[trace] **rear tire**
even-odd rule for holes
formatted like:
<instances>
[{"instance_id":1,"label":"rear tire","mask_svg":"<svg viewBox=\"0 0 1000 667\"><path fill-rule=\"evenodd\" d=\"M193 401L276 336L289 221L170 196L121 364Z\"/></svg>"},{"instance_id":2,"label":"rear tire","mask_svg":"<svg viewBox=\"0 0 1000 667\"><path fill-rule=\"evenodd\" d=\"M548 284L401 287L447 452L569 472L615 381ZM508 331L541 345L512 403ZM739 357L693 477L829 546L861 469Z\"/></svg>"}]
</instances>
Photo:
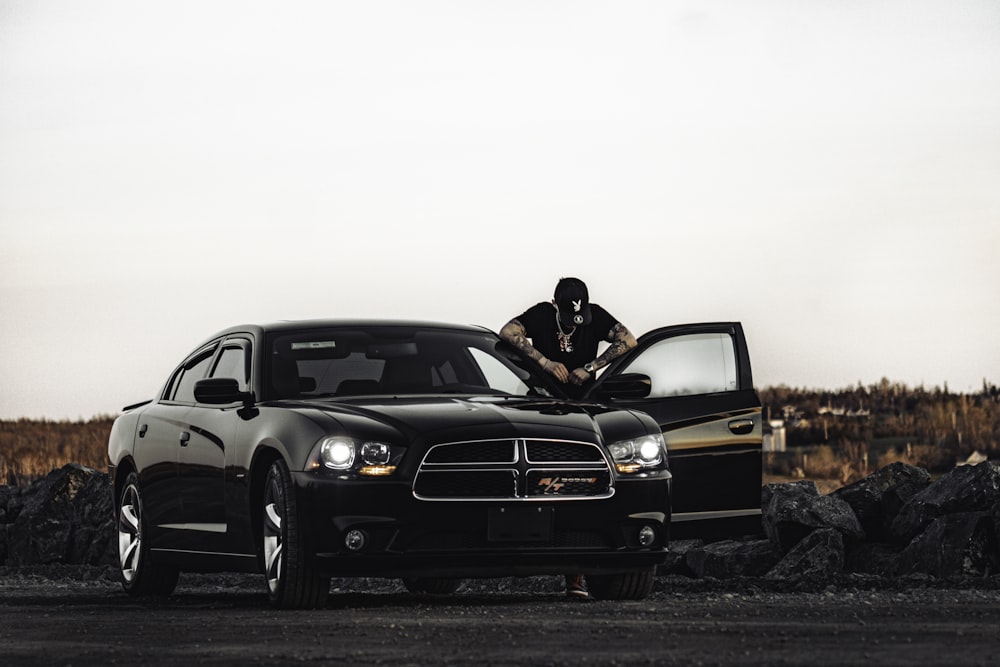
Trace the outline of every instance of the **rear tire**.
<instances>
[{"instance_id":1,"label":"rear tire","mask_svg":"<svg viewBox=\"0 0 1000 667\"><path fill-rule=\"evenodd\" d=\"M290 474L284 460L278 459L271 464L265 481L262 513L262 550L265 575L270 603L277 608L316 608L325 606L329 595L330 579L319 575L309 562L298 520L296 501Z\"/></svg>"},{"instance_id":2,"label":"rear tire","mask_svg":"<svg viewBox=\"0 0 1000 667\"><path fill-rule=\"evenodd\" d=\"M419 594L444 595L449 595L456 592L463 582L463 579L444 578L434 577L421 577L417 578L403 578L404 585L409 592Z\"/></svg>"},{"instance_id":3,"label":"rear tire","mask_svg":"<svg viewBox=\"0 0 1000 667\"><path fill-rule=\"evenodd\" d=\"M591 596L600 600L642 600L652 591L654 581L655 567L622 573L603 575L585 575Z\"/></svg>"},{"instance_id":4,"label":"rear tire","mask_svg":"<svg viewBox=\"0 0 1000 667\"><path fill-rule=\"evenodd\" d=\"M150 557L147 528L137 473L131 472L127 477L118 504L117 520L120 580L125 591L131 596L169 596L175 589L179 576L179 569L155 564Z\"/></svg>"}]
</instances>

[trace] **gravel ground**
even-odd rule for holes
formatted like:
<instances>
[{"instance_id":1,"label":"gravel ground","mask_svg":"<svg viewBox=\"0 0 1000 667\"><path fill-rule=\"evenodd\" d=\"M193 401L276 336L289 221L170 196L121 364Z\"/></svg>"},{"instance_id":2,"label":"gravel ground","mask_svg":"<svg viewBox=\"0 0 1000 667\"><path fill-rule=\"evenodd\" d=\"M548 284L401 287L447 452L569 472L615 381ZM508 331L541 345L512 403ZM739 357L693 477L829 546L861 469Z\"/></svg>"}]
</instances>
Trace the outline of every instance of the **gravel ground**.
<instances>
[{"instance_id":1,"label":"gravel ground","mask_svg":"<svg viewBox=\"0 0 1000 667\"><path fill-rule=\"evenodd\" d=\"M652 595L639 602L582 602L565 599L558 577L531 577L469 581L452 597L410 595L397 580L334 580L331 601L325 609L310 611L274 611L267 606L259 575L183 575L175 596L165 600L132 600L121 591L113 570L74 567L0 568L0 662L6 665L155 664L255 664L466 665L804 664L815 665L926 664L981 665L1000 663L1000 577L951 582L922 578L895 580L850 576L818 587L760 580L696 580L677 576L659 577Z\"/></svg>"}]
</instances>

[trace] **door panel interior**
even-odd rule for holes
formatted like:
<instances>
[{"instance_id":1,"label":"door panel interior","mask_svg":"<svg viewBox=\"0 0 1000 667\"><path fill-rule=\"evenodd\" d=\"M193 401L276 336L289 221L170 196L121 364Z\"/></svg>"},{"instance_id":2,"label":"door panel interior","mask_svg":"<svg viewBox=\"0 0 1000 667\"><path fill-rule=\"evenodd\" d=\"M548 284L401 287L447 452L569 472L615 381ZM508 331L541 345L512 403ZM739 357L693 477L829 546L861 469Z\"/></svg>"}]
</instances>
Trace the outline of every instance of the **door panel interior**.
<instances>
[{"instance_id":1,"label":"door panel interior","mask_svg":"<svg viewBox=\"0 0 1000 667\"><path fill-rule=\"evenodd\" d=\"M651 394L645 399L611 400L617 406L642 410L655 418L663 431L673 475L671 532L673 537L702 537L707 539L760 532L760 496L762 480L761 444L762 440L761 405L753 386L748 351L740 323L711 323L667 327L643 335L636 348L613 364L601 379L623 373L642 373L651 377Z\"/></svg>"}]
</instances>

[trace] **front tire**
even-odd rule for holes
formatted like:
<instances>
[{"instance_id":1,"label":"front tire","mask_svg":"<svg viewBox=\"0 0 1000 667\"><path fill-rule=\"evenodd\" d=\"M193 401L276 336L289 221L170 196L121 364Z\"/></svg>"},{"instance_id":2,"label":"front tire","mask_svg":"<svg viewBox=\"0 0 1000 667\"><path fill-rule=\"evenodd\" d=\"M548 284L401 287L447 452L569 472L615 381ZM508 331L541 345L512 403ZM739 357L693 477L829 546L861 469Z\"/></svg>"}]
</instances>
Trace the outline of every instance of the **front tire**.
<instances>
[{"instance_id":1,"label":"front tire","mask_svg":"<svg viewBox=\"0 0 1000 667\"><path fill-rule=\"evenodd\" d=\"M622 573L603 575L585 575L591 596L599 600L642 600L652 591L654 581L655 567Z\"/></svg>"},{"instance_id":2,"label":"front tire","mask_svg":"<svg viewBox=\"0 0 1000 667\"><path fill-rule=\"evenodd\" d=\"M272 463L268 471L264 486L262 520L262 549L264 570L270 603L279 608L316 608L325 606L329 595L330 579L319 575L309 563L298 519L296 500L290 474L284 460L278 459Z\"/></svg>"},{"instance_id":3,"label":"front tire","mask_svg":"<svg viewBox=\"0 0 1000 667\"><path fill-rule=\"evenodd\" d=\"M150 557L142 498L137 473L131 472L127 477L118 505L118 535L120 578L124 590L131 596L169 596L175 589L179 576L179 570L154 563Z\"/></svg>"}]
</instances>

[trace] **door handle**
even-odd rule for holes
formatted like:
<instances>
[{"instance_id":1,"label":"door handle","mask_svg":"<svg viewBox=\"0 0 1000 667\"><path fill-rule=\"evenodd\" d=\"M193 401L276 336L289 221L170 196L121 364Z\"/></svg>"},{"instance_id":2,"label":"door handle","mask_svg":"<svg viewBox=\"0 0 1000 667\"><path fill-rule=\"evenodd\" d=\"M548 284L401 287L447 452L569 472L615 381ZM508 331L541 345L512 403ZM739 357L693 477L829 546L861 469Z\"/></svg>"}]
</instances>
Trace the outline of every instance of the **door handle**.
<instances>
[{"instance_id":1,"label":"door handle","mask_svg":"<svg viewBox=\"0 0 1000 667\"><path fill-rule=\"evenodd\" d=\"M736 435L745 435L751 433L754 427L754 422L750 419L742 419L738 420L735 420L728 423L729 430Z\"/></svg>"},{"instance_id":2,"label":"door handle","mask_svg":"<svg viewBox=\"0 0 1000 667\"><path fill-rule=\"evenodd\" d=\"M190 439L190 433L186 431L182 431L180 435L179 441L181 447L186 447Z\"/></svg>"},{"instance_id":3,"label":"door handle","mask_svg":"<svg viewBox=\"0 0 1000 667\"><path fill-rule=\"evenodd\" d=\"M139 429L139 430L138 434L140 438L144 437L148 429L148 425L146 424L142 424Z\"/></svg>"}]
</instances>

